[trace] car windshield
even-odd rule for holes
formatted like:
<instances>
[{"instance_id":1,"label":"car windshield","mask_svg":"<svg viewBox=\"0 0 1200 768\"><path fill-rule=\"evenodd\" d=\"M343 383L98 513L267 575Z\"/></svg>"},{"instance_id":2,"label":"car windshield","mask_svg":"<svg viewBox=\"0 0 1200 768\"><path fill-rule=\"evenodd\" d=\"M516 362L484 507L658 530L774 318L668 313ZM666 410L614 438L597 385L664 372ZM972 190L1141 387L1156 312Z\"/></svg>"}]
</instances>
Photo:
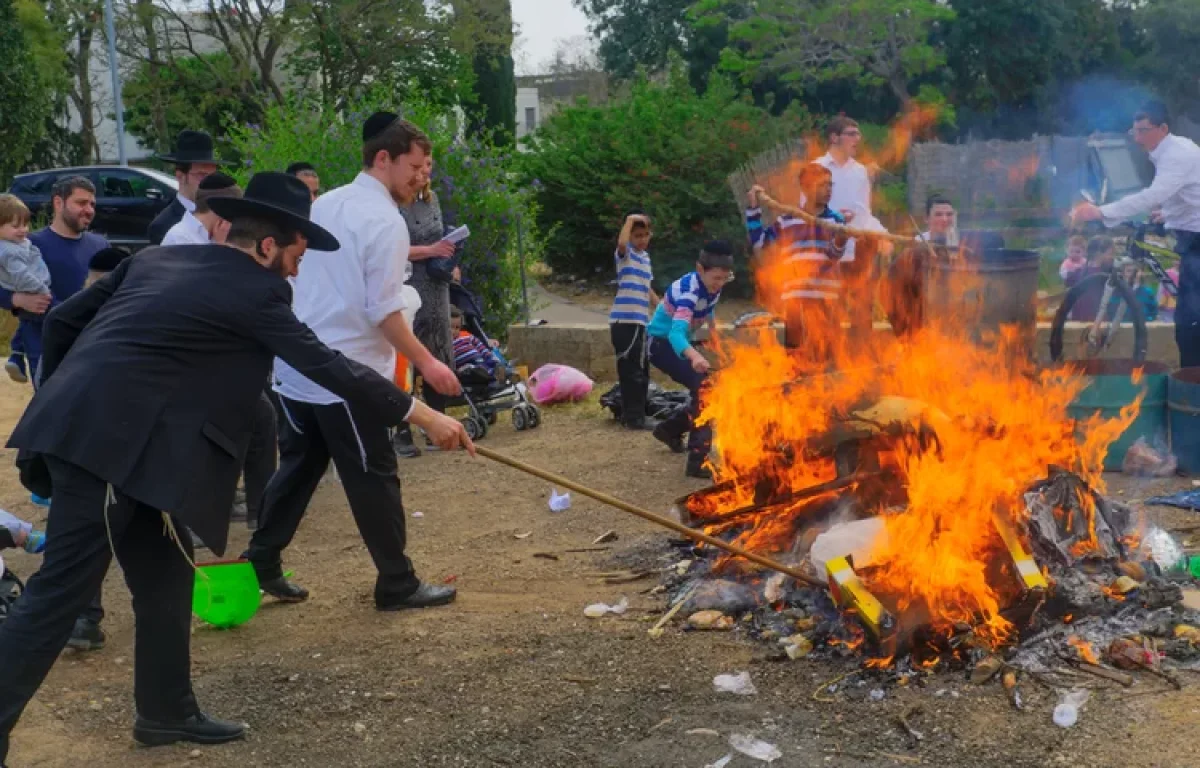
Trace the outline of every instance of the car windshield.
<instances>
[{"instance_id":1,"label":"car windshield","mask_svg":"<svg viewBox=\"0 0 1200 768\"><path fill-rule=\"evenodd\" d=\"M174 178L156 170L145 168L138 168L139 171L168 186L172 189L178 190L178 183Z\"/></svg>"}]
</instances>

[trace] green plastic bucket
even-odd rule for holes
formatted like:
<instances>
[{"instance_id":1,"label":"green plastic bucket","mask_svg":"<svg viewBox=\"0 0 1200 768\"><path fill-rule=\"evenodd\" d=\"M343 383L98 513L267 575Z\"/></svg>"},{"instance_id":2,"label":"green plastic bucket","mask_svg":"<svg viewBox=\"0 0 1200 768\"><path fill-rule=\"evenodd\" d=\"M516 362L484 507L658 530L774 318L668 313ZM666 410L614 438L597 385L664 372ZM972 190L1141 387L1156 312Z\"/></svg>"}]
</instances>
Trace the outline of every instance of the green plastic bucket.
<instances>
[{"instance_id":1,"label":"green plastic bucket","mask_svg":"<svg viewBox=\"0 0 1200 768\"><path fill-rule=\"evenodd\" d=\"M1144 391L1145 393L1138 415L1122 435L1109 448L1103 464L1104 471L1120 471L1129 446L1144 436L1150 443L1167 435L1167 384L1169 368L1164 364L1152 362L1137 363L1127 360L1090 360L1073 366L1083 376L1089 379L1089 383L1069 407L1069 414L1080 423L1096 414L1108 419L1115 418ZM1140 367L1143 376L1136 385L1133 379L1133 373Z\"/></svg>"},{"instance_id":2,"label":"green plastic bucket","mask_svg":"<svg viewBox=\"0 0 1200 768\"><path fill-rule=\"evenodd\" d=\"M192 607L193 613L208 624L221 628L230 628L244 624L256 614L261 601L261 593L257 577L252 565L248 561L238 560L197 564L197 571L194 584Z\"/></svg>"}]
</instances>

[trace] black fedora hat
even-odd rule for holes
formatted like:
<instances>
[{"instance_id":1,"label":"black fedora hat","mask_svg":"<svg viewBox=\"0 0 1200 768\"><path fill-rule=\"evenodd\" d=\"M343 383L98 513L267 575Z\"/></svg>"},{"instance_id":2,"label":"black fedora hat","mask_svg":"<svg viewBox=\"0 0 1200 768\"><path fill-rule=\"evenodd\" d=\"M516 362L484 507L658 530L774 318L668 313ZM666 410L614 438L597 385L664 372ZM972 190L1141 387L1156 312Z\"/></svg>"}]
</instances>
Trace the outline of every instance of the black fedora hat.
<instances>
[{"instance_id":1,"label":"black fedora hat","mask_svg":"<svg viewBox=\"0 0 1200 768\"><path fill-rule=\"evenodd\" d=\"M298 178L281 172L260 172L251 178L245 189L243 197L217 197L208 199L212 211L225 220L232 222L238 218L255 217L279 223L288 229L300 232L308 240L308 248L319 251L336 251L340 249L340 243L332 234L310 220L311 194L306 184Z\"/></svg>"},{"instance_id":2,"label":"black fedora hat","mask_svg":"<svg viewBox=\"0 0 1200 768\"><path fill-rule=\"evenodd\" d=\"M157 156L161 160L178 164L189 163L211 163L218 164L222 162L214 156L214 143L212 138L207 132L191 130L183 130L178 134L175 144L175 150L171 153Z\"/></svg>"}]
</instances>

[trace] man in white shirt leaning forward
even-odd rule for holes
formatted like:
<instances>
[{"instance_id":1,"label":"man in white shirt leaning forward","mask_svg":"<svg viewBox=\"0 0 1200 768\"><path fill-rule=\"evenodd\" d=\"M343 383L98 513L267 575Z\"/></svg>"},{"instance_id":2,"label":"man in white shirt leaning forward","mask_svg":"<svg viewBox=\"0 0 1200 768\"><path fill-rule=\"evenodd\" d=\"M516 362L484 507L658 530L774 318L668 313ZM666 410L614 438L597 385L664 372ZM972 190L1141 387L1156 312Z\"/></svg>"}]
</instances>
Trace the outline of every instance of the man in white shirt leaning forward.
<instances>
[{"instance_id":1,"label":"man in white shirt leaning forward","mask_svg":"<svg viewBox=\"0 0 1200 768\"><path fill-rule=\"evenodd\" d=\"M1175 318L1177 343L1183 368L1200 366L1200 148L1192 140L1170 133L1167 107L1160 102L1153 101L1146 104L1134 117L1132 132L1135 142L1147 151L1157 171L1150 187L1111 204L1098 206L1089 203L1078 207L1072 212L1075 221L1102 221L1109 228L1132 218L1154 211L1176 238L1176 251L1181 256L1178 304Z\"/></svg>"}]
</instances>

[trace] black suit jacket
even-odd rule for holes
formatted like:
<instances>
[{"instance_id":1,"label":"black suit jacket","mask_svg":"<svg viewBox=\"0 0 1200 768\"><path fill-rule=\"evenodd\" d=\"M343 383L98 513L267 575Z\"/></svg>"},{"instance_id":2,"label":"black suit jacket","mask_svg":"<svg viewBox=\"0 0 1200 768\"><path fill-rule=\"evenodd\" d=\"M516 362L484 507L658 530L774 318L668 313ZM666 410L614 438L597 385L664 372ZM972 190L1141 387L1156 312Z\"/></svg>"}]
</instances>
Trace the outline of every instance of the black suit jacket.
<instances>
[{"instance_id":1,"label":"black suit jacket","mask_svg":"<svg viewBox=\"0 0 1200 768\"><path fill-rule=\"evenodd\" d=\"M147 237L151 245L157 245L161 244L167 233L175 224L182 220L186 210L177 195L167 207L160 211L148 227Z\"/></svg>"},{"instance_id":2,"label":"black suit jacket","mask_svg":"<svg viewBox=\"0 0 1200 768\"><path fill-rule=\"evenodd\" d=\"M386 378L326 347L291 311L291 288L284 278L263 268L242 251L223 245L185 245L150 248L122 262L115 271L54 309L45 320L43 333L42 382L7 444L27 454L49 454L82 467L138 501L174 514L218 554L225 552L229 511L250 437L256 403L275 357L281 358L311 380L372 413L381 424L396 425L407 416L413 400Z\"/></svg>"}]
</instances>

